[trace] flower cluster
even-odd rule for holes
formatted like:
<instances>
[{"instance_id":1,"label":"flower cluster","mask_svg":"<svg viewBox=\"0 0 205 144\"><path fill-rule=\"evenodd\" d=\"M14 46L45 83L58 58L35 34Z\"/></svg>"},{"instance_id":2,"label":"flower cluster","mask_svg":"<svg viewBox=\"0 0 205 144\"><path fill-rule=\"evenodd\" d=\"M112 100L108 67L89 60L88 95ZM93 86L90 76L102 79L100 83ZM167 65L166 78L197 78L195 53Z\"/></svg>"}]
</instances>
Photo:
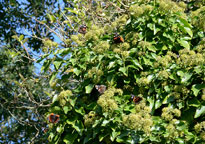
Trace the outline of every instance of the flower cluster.
<instances>
[{"instance_id":1,"label":"flower cluster","mask_svg":"<svg viewBox=\"0 0 205 144\"><path fill-rule=\"evenodd\" d=\"M176 62L176 63L182 67L188 68L190 67L191 69L191 67L200 65L205 63L205 56L200 53L196 53L194 50L184 49L182 50L180 50L179 53L179 57Z\"/></svg>"},{"instance_id":2,"label":"flower cluster","mask_svg":"<svg viewBox=\"0 0 205 144\"><path fill-rule=\"evenodd\" d=\"M139 34L135 32L131 32L127 33L125 37L126 41L132 44L132 45L136 45L139 39Z\"/></svg>"},{"instance_id":3,"label":"flower cluster","mask_svg":"<svg viewBox=\"0 0 205 144\"><path fill-rule=\"evenodd\" d=\"M152 44L146 41L140 41L138 45L142 48L142 51L147 51L148 48L152 46Z\"/></svg>"},{"instance_id":4,"label":"flower cluster","mask_svg":"<svg viewBox=\"0 0 205 144\"><path fill-rule=\"evenodd\" d=\"M141 77L137 82L137 84L141 87L149 85L150 82L148 78L146 77Z\"/></svg>"},{"instance_id":5,"label":"flower cluster","mask_svg":"<svg viewBox=\"0 0 205 144\"><path fill-rule=\"evenodd\" d=\"M82 34L79 33L78 35L73 35L71 36L71 40L80 46L83 46L85 42L85 40Z\"/></svg>"},{"instance_id":6,"label":"flower cluster","mask_svg":"<svg viewBox=\"0 0 205 144\"><path fill-rule=\"evenodd\" d=\"M94 52L98 53L102 53L110 48L110 46L108 42L106 41L100 41L93 49Z\"/></svg>"},{"instance_id":7,"label":"flower cluster","mask_svg":"<svg viewBox=\"0 0 205 144\"><path fill-rule=\"evenodd\" d=\"M149 5L147 5L143 4L139 6L138 4L134 4L136 5L132 5L129 9L129 10L131 14L132 15L136 18L140 16L146 12L152 11L153 10L153 6Z\"/></svg>"},{"instance_id":8,"label":"flower cluster","mask_svg":"<svg viewBox=\"0 0 205 144\"><path fill-rule=\"evenodd\" d=\"M99 98L97 102L99 106L100 105L101 106L104 112L108 112L111 113L118 108L118 105L114 98L115 93L118 93L118 95L122 95L122 90L113 88L108 88Z\"/></svg>"},{"instance_id":9,"label":"flower cluster","mask_svg":"<svg viewBox=\"0 0 205 144\"><path fill-rule=\"evenodd\" d=\"M84 123L86 127L90 127L92 124L93 126L93 124L97 118L96 113L94 111L90 111L89 113L84 116Z\"/></svg>"},{"instance_id":10,"label":"flower cluster","mask_svg":"<svg viewBox=\"0 0 205 144\"><path fill-rule=\"evenodd\" d=\"M176 119L172 119L168 124L166 127L166 131L168 132L167 135L168 133L167 137L168 139L172 139L172 140L177 138L180 137L184 137L185 135L183 131L184 130L178 129L178 125L180 122L180 121Z\"/></svg>"},{"instance_id":11,"label":"flower cluster","mask_svg":"<svg viewBox=\"0 0 205 144\"><path fill-rule=\"evenodd\" d=\"M198 135L200 132L200 138L205 141L205 121L204 121L200 123L197 123L194 127L194 128Z\"/></svg>"},{"instance_id":12,"label":"flower cluster","mask_svg":"<svg viewBox=\"0 0 205 144\"><path fill-rule=\"evenodd\" d=\"M144 133L148 134L150 133L153 122L151 118L150 111L151 113L151 111L150 107L146 106L146 103L143 99L138 105L137 103L135 107L136 113L131 113L128 115L124 115L123 118L123 124L127 127L134 130L141 131L146 132Z\"/></svg>"},{"instance_id":13,"label":"flower cluster","mask_svg":"<svg viewBox=\"0 0 205 144\"><path fill-rule=\"evenodd\" d=\"M170 64L170 62L171 64L173 60L171 56L167 54L168 55L162 56L164 57L159 56L156 58L156 62L154 63L154 67L157 68L160 66L164 68L168 68Z\"/></svg>"},{"instance_id":14,"label":"flower cluster","mask_svg":"<svg viewBox=\"0 0 205 144\"><path fill-rule=\"evenodd\" d=\"M110 28L109 26L104 27L107 28L108 28L108 30L106 29L107 32L110 32L108 31L109 29L112 30L110 29L114 30L112 29L118 27L119 30L123 30L124 28L124 24L125 26L128 19L128 15L124 15L122 16L121 16L113 22L112 22L110 26L114 28Z\"/></svg>"},{"instance_id":15,"label":"flower cluster","mask_svg":"<svg viewBox=\"0 0 205 144\"><path fill-rule=\"evenodd\" d=\"M205 100L205 87L202 91L202 95L201 98L204 102Z\"/></svg>"},{"instance_id":16,"label":"flower cluster","mask_svg":"<svg viewBox=\"0 0 205 144\"><path fill-rule=\"evenodd\" d=\"M95 67L91 68L93 69L88 70L87 78L88 76L88 78L92 78L94 82L95 81L97 84L99 82L102 75L104 74L102 70L98 69Z\"/></svg>"},{"instance_id":17,"label":"flower cluster","mask_svg":"<svg viewBox=\"0 0 205 144\"><path fill-rule=\"evenodd\" d=\"M167 121L172 121L174 117L174 116L179 117L181 116L181 111L180 110L176 108L174 109L170 107L166 107L162 109L162 113L161 117Z\"/></svg>"},{"instance_id":18,"label":"flower cluster","mask_svg":"<svg viewBox=\"0 0 205 144\"><path fill-rule=\"evenodd\" d=\"M89 40L97 41L102 34L104 33L104 29L103 28L99 28L99 27L95 25L93 26L92 27L85 35L85 39L88 41Z\"/></svg>"},{"instance_id":19,"label":"flower cluster","mask_svg":"<svg viewBox=\"0 0 205 144\"><path fill-rule=\"evenodd\" d=\"M49 50L50 48L50 50L54 49L58 47L58 43L57 42L53 42L52 40L45 38L47 39L43 40L43 42L44 46L42 50L44 50L42 51L47 53Z\"/></svg>"},{"instance_id":20,"label":"flower cluster","mask_svg":"<svg viewBox=\"0 0 205 144\"><path fill-rule=\"evenodd\" d=\"M61 106L64 106L67 102L69 99L69 97L73 95L71 91L69 90L65 90L67 91L63 91L58 95L58 99L59 101Z\"/></svg>"},{"instance_id":21,"label":"flower cluster","mask_svg":"<svg viewBox=\"0 0 205 144\"><path fill-rule=\"evenodd\" d=\"M175 13L176 12L184 12L185 10L184 5L181 3L178 4L174 2L171 0L158 0L159 5L159 9L162 11L167 12L165 13L170 12L170 13L173 12Z\"/></svg>"},{"instance_id":22,"label":"flower cluster","mask_svg":"<svg viewBox=\"0 0 205 144\"><path fill-rule=\"evenodd\" d=\"M162 80L167 80L168 79L170 74L169 73L168 71L164 70L160 71L159 70L158 77L161 81Z\"/></svg>"},{"instance_id":23,"label":"flower cluster","mask_svg":"<svg viewBox=\"0 0 205 144\"><path fill-rule=\"evenodd\" d=\"M204 32L205 30L205 15L204 14L205 10L205 6L204 6L200 8L195 11L192 11L191 15L192 19L192 24L196 27L203 30Z\"/></svg>"}]
</instances>

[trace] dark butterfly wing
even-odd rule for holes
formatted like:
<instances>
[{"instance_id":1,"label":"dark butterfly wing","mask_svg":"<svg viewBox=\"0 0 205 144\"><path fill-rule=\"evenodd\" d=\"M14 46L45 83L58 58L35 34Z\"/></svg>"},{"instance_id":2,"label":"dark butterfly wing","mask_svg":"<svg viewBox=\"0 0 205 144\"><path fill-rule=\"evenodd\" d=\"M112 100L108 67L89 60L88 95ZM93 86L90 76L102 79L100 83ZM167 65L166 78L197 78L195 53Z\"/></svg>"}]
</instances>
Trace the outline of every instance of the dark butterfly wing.
<instances>
[{"instance_id":1,"label":"dark butterfly wing","mask_svg":"<svg viewBox=\"0 0 205 144\"><path fill-rule=\"evenodd\" d=\"M120 36L120 42L122 42L123 44L124 40L123 37Z\"/></svg>"},{"instance_id":2,"label":"dark butterfly wing","mask_svg":"<svg viewBox=\"0 0 205 144\"><path fill-rule=\"evenodd\" d=\"M81 25L78 31L78 32L82 34L86 34L86 30L87 28L84 24L82 27Z\"/></svg>"},{"instance_id":3,"label":"dark butterfly wing","mask_svg":"<svg viewBox=\"0 0 205 144\"><path fill-rule=\"evenodd\" d=\"M52 123L57 123L59 121L59 117L61 116L51 113L49 116L49 122Z\"/></svg>"},{"instance_id":4,"label":"dark butterfly wing","mask_svg":"<svg viewBox=\"0 0 205 144\"><path fill-rule=\"evenodd\" d=\"M122 38L120 35L116 34L113 39L115 43L120 43L124 42L123 36Z\"/></svg>"},{"instance_id":5,"label":"dark butterfly wing","mask_svg":"<svg viewBox=\"0 0 205 144\"><path fill-rule=\"evenodd\" d=\"M137 96L136 98L136 95L133 99L133 102L138 103L142 100L142 98Z\"/></svg>"},{"instance_id":6,"label":"dark butterfly wing","mask_svg":"<svg viewBox=\"0 0 205 144\"><path fill-rule=\"evenodd\" d=\"M95 85L95 87L98 91L100 94L104 93L106 89L106 86L104 85Z\"/></svg>"},{"instance_id":7,"label":"dark butterfly wing","mask_svg":"<svg viewBox=\"0 0 205 144\"><path fill-rule=\"evenodd\" d=\"M131 95L132 101L137 104L138 103L142 100L142 97L136 96L132 94Z\"/></svg>"},{"instance_id":8,"label":"dark butterfly wing","mask_svg":"<svg viewBox=\"0 0 205 144\"><path fill-rule=\"evenodd\" d=\"M58 122L60 118L60 116L59 115L55 115L55 119L54 123L58 123Z\"/></svg>"}]
</instances>

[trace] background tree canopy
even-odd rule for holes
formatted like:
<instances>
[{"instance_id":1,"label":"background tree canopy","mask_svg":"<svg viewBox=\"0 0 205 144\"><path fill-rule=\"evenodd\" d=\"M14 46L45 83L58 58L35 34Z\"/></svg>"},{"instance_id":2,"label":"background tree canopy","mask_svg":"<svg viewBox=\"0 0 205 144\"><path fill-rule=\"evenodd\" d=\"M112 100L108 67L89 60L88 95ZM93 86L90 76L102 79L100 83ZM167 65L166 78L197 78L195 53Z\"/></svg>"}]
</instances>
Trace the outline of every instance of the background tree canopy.
<instances>
[{"instance_id":1,"label":"background tree canopy","mask_svg":"<svg viewBox=\"0 0 205 144\"><path fill-rule=\"evenodd\" d=\"M149 0L115 0L107 1L103 0L95 1L74 0L70 1L46 1L28 1L24 3L16 1L4 1L0 3L2 19L0 29L1 38L0 63L0 100L1 126L0 143L101 143L105 144L116 143L205 143L205 40L204 36L205 28L205 0L193 1Z\"/></svg>"}]
</instances>

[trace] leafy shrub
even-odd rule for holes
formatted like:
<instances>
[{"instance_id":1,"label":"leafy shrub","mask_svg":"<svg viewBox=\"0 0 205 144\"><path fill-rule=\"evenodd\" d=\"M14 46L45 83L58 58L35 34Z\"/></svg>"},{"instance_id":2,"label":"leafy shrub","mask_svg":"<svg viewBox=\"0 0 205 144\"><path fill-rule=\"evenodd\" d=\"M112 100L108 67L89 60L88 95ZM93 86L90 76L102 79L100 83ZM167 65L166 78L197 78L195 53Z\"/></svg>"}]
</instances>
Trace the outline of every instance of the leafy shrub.
<instances>
[{"instance_id":1,"label":"leafy shrub","mask_svg":"<svg viewBox=\"0 0 205 144\"><path fill-rule=\"evenodd\" d=\"M57 93L54 97L52 106L49 111L60 115L60 122L56 124L50 124L49 139L52 143L89 143L194 143L201 143L205 140L204 136L205 130L204 124L205 102L205 70L204 27L203 14L197 15L194 13L204 13L203 7L194 12L190 15L184 13L186 7L186 3L176 3L169 0L159 0L155 1L140 1L130 4L128 9L110 24L101 25L101 23L88 27L86 35L78 34L71 35L71 47L55 51L53 59L47 59L44 63L44 68L45 72L52 61L56 70L52 75L50 83ZM124 39L124 43L115 43L113 37L116 30ZM106 85L107 88L105 92L101 94L95 88L96 85ZM141 101L134 103L131 99L132 93L137 97L142 97Z\"/></svg>"}]
</instances>

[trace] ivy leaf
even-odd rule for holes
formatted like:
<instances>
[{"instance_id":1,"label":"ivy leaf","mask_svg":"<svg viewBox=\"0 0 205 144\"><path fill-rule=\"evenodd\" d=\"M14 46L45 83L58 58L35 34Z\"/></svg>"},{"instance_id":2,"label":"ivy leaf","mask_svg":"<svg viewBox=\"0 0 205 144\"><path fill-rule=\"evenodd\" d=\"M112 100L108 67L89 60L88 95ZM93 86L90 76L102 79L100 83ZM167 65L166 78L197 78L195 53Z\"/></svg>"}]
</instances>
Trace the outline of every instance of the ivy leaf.
<instances>
[{"instance_id":1,"label":"ivy leaf","mask_svg":"<svg viewBox=\"0 0 205 144\"><path fill-rule=\"evenodd\" d=\"M77 76L82 72L76 68L74 68L73 71Z\"/></svg>"},{"instance_id":2,"label":"ivy leaf","mask_svg":"<svg viewBox=\"0 0 205 144\"><path fill-rule=\"evenodd\" d=\"M128 76L127 73L126 67L120 67L119 70L121 72L126 76Z\"/></svg>"},{"instance_id":3,"label":"ivy leaf","mask_svg":"<svg viewBox=\"0 0 205 144\"><path fill-rule=\"evenodd\" d=\"M193 37L193 33L191 29L187 27L184 27L184 30L191 36L189 37Z\"/></svg>"},{"instance_id":4,"label":"ivy leaf","mask_svg":"<svg viewBox=\"0 0 205 144\"><path fill-rule=\"evenodd\" d=\"M185 48L190 49L190 47L189 43L185 40L181 39L177 39L177 40L181 46L183 46Z\"/></svg>"},{"instance_id":5,"label":"ivy leaf","mask_svg":"<svg viewBox=\"0 0 205 144\"><path fill-rule=\"evenodd\" d=\"M53 103L58 100L58 96L59 95L55 94L52 100L52 104Z\"/></svg>"},{"instance_id":6,"label":"ivy leaf","mask_svg":"<svg viewBox=\"0 0 205 144\"><path fill-rule=\"evenodd\" d=\"M82 107L78 108L75 108L75 111L80 114L83 115L85 114L84 108Z\"/></svg>"},{"instance_id":7,"label":"ivy leaf","mask_svg":"<svg viewBox=\"0 0 205 144\"><path fill-rule=\"evenodd\" d=\"M205 84L197 84L193 85L191 90L193 91L195 96L197 96L200 90L204 88L205 88Z\"/></svg>"},{"instance_id":8,"label":"ivy leaf","mask_svg":"<svg viewBox=\"0 0 205 144\"><path fill-rule=\"evenodd\" d=\"M142 70L143 70L143 68L140 64L136 59L134 59L131 61L135 64L134 65L138 67Z\"/></svg>"},{"instance_id":9,"label":"ivy leaf","mask_svg":"<svg viewBox=\"0 0 205 144\"><path fill-rule=\"evenodd\" d=\"M197 118L205 114L205 106L201 106L203 107L199 108L196 110L194 118Z\"/></svg>"},{"instance_id":10,"label":"ivy leaf","mask_svg":"<svg viewBox=\"0 0 205 144\"><path fill-rule=\"evenodd\" d=\"M20 41L22 41L24 39L24 35L20 35L19 40Z\"/></svg>"},{"instance_id":11,"label":"ivy leaf","mask_svg":"<svg viewBox=\"0 0 205 144\"><path fill-rule=\"evenodd\" d=\"M185 83L191 78L192 74L193 73L182 72L184 71L178 71L177 74L178 75L181 77L181 82L184 83Z\"/></svg>"},{"instance_id":12,"label":"ivy leaf","mask_svg":"<svg viewBox=\"0 0 205 144\"><path fill-rule=\"evenodd\" d=\"M62 62L63 61L54 61L53 63L56 69L58 70Z\"/></svg>"},{"instance_id":13,"label":"ivy leaf","mask_svg":"<svg viewBox=\"0 0 205 144\"><path fill-rule=\"evenodd\" d=\"M167 95L163 101L163 104L167 104L173 101L174 101L174 96Z\"/></svg>"},{"instance_id":14,"label":"ivy leaf","mask_svg":"<svg viewBox=\"0 0 205 144\"><path fill-rule=\"evenodd\" d=\"M70 106L64 106L63 109L65 114L69 113L67 112L70 111L72 110L72 107Z\"/></svg>"},{"instance_id":15,"label":"ivy leaf","mask_svg":"<svg viewBox=\"0 0 205 144\"><path fill-rule=\"evenodd\" d=\"M192 25L187 22L188 21L182 18L179 18L177 21L182 25L189 28L192 28Z\"/></svg>"},{"instance_id":16,"label":"ivy leaf","mask_svg":"<svg viewBox=\"0 0 205 144\"><path fill-rule=\"evenodd\" d=\"M99 135L99 141L101 142L108 134L109 133L103 133Z\"/></svg>"},{"instance_id":17,"label":"ivy leaf","mask_svg":"<svg viewBox=\"0 0 205 144\"><path fill-rule=\"evenodd\" d=\"M189 106L198 107L200 106L200 104L199 100L195 97L194 99L188 101Z\"/></svg>"},{"instance_id":18,"label":"ivy leaf","mask_svg":"<svg viewBox=\"0 0 205 144\"><path fill-rule=\"evenodd\" d=\"M155 103L155 109L157 109L162 105L162 101L158 99Z\"/></svg>"},{"instance_id":19,"label":"ivy leaf","mask_svg":"<svg viewBox=\"0 0 205 144\"><path fill-rule=\"evenodd\" d=\"M110 137L111 141L115 141L114 140L118 135L120 135L121 132L120 131L116 132L115 130L113 131L112 132Z\"/></svg>"},{"instance_id":20,"label":"ivy leaf","mask_svg":"<svg viewBox=\"0 0 205 144\"><path fill-rule=\"evenodd\" d=\"M65 142L67 144L73 144L75 140L78 136L77 132L73 131L72 133L65 134L67 135L63 138L63 142Z\"/></svg>"},{"instance_id":21,"label":"ivy leaf","mask_svg":"<svg viewBox=\"0 0 205 144\"><path fill-rule=\"evenodd\" d=\"M86 92L87 94L91 93L92 90L94 86L93 84L89 84L89 85L85 87Z\"/></svg>"}]
</instances>

